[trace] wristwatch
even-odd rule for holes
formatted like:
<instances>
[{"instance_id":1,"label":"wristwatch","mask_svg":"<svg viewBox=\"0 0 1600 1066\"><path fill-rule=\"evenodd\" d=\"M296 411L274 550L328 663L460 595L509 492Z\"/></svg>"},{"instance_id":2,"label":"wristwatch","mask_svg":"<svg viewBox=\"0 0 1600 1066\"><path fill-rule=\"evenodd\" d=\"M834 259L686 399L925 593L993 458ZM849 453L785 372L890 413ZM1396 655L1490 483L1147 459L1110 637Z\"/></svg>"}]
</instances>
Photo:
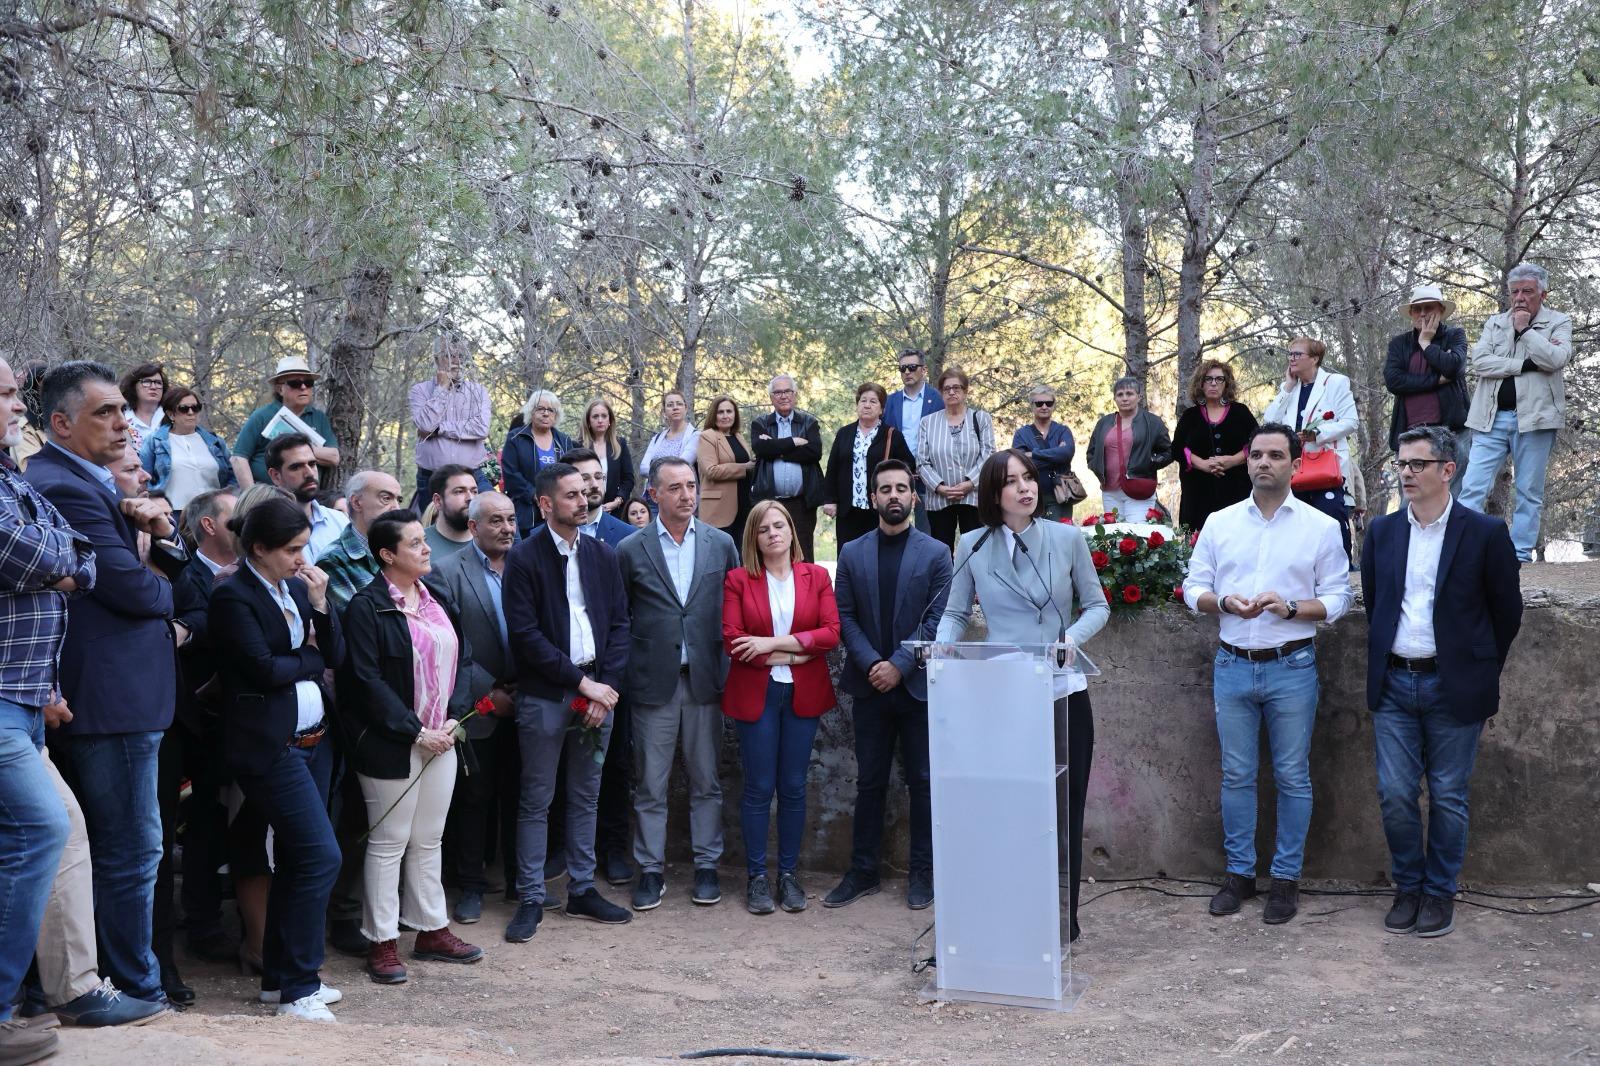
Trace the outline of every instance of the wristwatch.
<instances>
[{"instance_id":1,"label":"wristwatch","mask_svg":"<svg viewBox=\"0 0 1600 1066\"><path fill-rule=\"evenodd\" d=\"M1291 600L1286 603L1288 612L1285 617L1285 620L1292 620L1297 616L1299 608L1297 600Z\"/></svg>"}]
</instances>

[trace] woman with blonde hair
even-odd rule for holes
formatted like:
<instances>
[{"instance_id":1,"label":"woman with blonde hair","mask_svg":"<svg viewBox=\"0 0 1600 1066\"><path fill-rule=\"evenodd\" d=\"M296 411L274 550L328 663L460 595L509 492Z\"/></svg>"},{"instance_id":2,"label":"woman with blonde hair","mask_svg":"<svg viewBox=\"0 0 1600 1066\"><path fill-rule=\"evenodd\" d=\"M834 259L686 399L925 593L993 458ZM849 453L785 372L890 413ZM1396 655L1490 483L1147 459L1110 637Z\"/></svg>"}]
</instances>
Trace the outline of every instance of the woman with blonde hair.
<instances>
[{"instance_id":1,"label":"woman with blonde hair","mask_svg":"<svg viewBox=\"0 0 1600 1066\"><path fill-rule=\"evenodd\" d=\"M628 444L619 434L614 408L609 400L603 397L598 397L588 402L579 429L579 446L593 450L600 460L605 481L603 507L606 512L616 512L631 496L636 481L631 454Z\"/></svg>"},{"instance_id":2,"label":"woman with blonde hair","mask_svg":"<svg viewBox=\"0 0 1600 1066\"><path fill-rule=\"evenodd\" d=\"M519 536L525 537L540 520L536 504L534 485L539 470L556 462L561 454L573 447L571 439L557 428L562 415L562 403L553 392L541 389L531 393L521 410L523 422L511 429L504 443L501 460L506 495L511 498L515 507Z\"/></svg>"}]
</instances>

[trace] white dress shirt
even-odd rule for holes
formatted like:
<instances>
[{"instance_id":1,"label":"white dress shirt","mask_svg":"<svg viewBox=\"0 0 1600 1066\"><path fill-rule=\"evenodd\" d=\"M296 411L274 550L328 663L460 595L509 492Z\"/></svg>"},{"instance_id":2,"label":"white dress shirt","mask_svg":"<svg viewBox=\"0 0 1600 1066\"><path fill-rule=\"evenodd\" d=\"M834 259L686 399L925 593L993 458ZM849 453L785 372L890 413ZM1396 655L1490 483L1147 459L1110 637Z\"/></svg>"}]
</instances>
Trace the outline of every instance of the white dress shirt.
<instances>
[{"instance_id":1,"label":"white dress shirt","mask_svg":"<svg viewBox=\"0 0 1600 1066\"><path fill-rule=\"evenodd\" d=\"M564 559L566 594L569 610L569 633L568 637L569 657L573 664L581 667L592 664L596 657L596 645L593 630L587 610L580 578L578 555L580 542L576 537L570 546L553 528L547 527L559 553Z\"/></svg>"},{"instance_id":2,"label":"white dress shirt","mask_svg":"<svg viewBox=\"0 0 1600 1066\"><path fill-rule=\"evenodd\" d=\"M795 575L792 568L788 578L780 580L769 571L765 575L773 626L773 635L779 637L790 635L795 611ZM792 669L787 665L770 666L770 679L783 683L793 684Z\"/></svg>"},{"instance_id":3,"label":"white dress shirt","mask_svg":"<svg viewBox=\"0 0 1600 1066\"><path fill-rule=\"evenodd\" d=\"M260 580L282 612L290 632L291 647L297 649L304 645L306 638L306 627L285 580L273 586L249 561L245 566ZM325 716L321 690L313 681L304 680L296 683L297 711L296 733L304 732L316 726Z\"/></svg>"},{"instance_id":4,"label":"white dress shirt","mask_svg":"<svg viewBox=\"0 0 1600 1066\"><path fill-rule=\"evenodd\" d=\"M1185 602L1197 613L1202 593L1250 598L1267 591L1276 591L1285 601L1319 599L1326 609L1329 624L1346 614L1353 598L1349 580L1349 568L1336 521L1289 494L1268 521L1263 515L1252 496L1211 515L1196 543L1183 589ZM1220 640L1246 650L1273 648L1315 635L1317 623L1301 618L1286 620L1266 611L1251 620L1226 612L1220 619Z\"/></svg>"},{"instance_id":5,"label":"white dress shirt","mask_svg":"<svg viewBox=\"0 0 1600 1066\"><path fill-rule=\"evenodd\" d=\"M655 523L660 546L680 604L686 606L694 572L696 552L696 521L691 517L681 545L675 540L658 517ZM680 665L687 665L687 642L684 642L681 654Z\"/></svg>"},{"instance_id":6,"label":"white dress shirt","mask_svg":"<svg viewBox=\"0 0 1600 1066\"><path fill-rule=\"evenodd\" d=\"M313 500L310 505L309 516L311 523L310 535L305 551L308 561L317 562L326 552L336 544L340 536L350 523L348 517L338 510L324 506L319 501Z\"/></svg>"},{"instance_id":7,"label":"white dress shirt","mask_svg":"<svg viewBox=\"0 0 1600 1066\"><path fill-rule=\"evenodd\" d=\"M1426 525L1421 525L1408 504L1406 514L1410 528L1400 617L1391 650L1393 654L1407 658L1428 658L1436 655L1437 649L1433 620L1434 603L1439 564L1452 500L1447 494L1445 508L1438 518Z\"/></svg>"}]
</instances>

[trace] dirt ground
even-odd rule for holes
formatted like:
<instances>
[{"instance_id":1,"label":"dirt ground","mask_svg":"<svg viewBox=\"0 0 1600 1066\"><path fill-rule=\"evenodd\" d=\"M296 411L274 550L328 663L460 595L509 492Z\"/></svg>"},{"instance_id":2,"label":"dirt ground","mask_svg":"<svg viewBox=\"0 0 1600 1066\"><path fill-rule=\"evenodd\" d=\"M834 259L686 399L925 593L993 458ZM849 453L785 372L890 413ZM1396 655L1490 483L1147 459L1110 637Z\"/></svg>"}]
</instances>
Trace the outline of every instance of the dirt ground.
<instances>
[{"instance_id":1,"label":"dirt ground","mask_svg":"<svg viewBox=\"0 0 1600 1066\"><path fill-rule=\"evenodd\" d=\"M255 982L223 967L190 961L183 971L200 996L196 1009L138 1030L65 1032L58 1062L153 1066L327 1062L363 1066L425 1066L516 1061L574 1066L629 1066L720 1046L841 1051L868 1063L1180 1063L1254 1060L1288 1063L1578 1064L1600 1060L1600 905L1551 916L1516 916L1458 905L1456 933L1430 942L1381 930L1387 897L1303 896L1300 918L1282 927L1261 924L1259 899L1234 918L1211 919L1202 900L1086 887L1075 966L1093 982L1074 1013L917 1002L925 977L910 973L911 943L932 917L905 909L903 881L840 911L819 906L832 881L811 878L812 905L801 915L749 916L732 888L743 879L725 869L723 903L698 909L687 898L688 870L673 869L664 906L617 928L548 915L534 942L511 946L500 939L511 906L495 902L480 925L456 928L486 949L485 961L468 967L412 962L410 983L390 988L371 984L355 960L330 954L323 978L345 992L337 1027L288 1022L254 1003ZM707 1061L751 1066L780 1059L742 1057ZM1566 903L1499 903L1516 908L1570 906ZM1170 890L1204 892L1204 887L1166 884Z\"/></svg>"}]
</instances>

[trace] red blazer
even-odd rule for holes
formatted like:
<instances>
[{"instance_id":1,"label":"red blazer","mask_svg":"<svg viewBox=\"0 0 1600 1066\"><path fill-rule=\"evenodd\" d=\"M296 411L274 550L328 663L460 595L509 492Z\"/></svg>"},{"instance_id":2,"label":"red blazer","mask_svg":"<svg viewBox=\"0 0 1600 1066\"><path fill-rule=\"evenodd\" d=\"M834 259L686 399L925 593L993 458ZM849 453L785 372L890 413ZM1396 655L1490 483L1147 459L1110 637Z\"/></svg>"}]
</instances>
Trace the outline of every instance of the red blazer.
<instances>
[{"instance_id":1,"label":"red blazer","mask_svg":"<svg viewBox=\"0 0 1600 1066\"><path fill-rule=\"evenodd\" d=\"M790 633L813 658L791 668L794 681L794 712L799 717L818 717L837 704L825 654L840 644L840 620L834 594L826 569L811 563L795 562L795 615ZM742 566L728 572L725 581L723 607L723 640L731 658L733 641L740 636L774 636L765 575L753 578ZM753 722L759 720L764 709L770 670L763 658L746 663L733 657L722 697L723 713L734 720Z\"/></svg>"}]
</instances>

